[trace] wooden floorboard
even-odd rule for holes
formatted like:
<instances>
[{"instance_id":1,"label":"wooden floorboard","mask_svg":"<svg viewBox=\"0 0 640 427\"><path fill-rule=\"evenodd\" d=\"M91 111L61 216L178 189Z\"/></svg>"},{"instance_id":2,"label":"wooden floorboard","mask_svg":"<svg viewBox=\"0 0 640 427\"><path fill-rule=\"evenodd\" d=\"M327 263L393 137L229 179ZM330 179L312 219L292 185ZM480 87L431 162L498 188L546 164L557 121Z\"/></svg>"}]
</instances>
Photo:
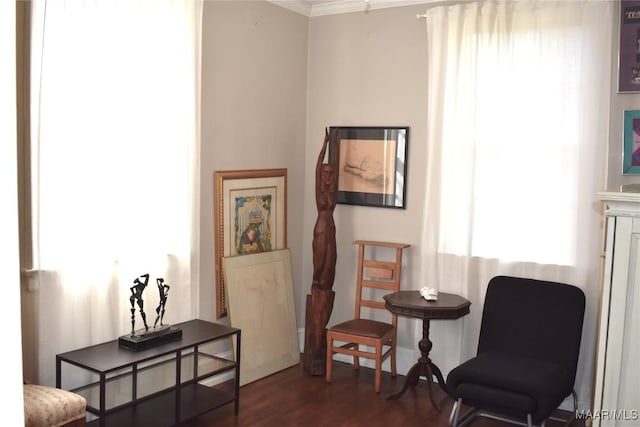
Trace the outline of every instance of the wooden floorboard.
<instances>
[{"instance_id":1,"label":"wooden floorboard","mask_svg":"<svg viewBox=\"0 0 640 427\"><path fill-rule=\"evenodd\" d=\"M304 372L300 364L244 386L240 390L240 415L234 415L233 403L205 414L183 425L187 427L246 426L334 427L347 426L387 427L396 426L408 427L417 426L446 427L453 400L438 388L434 388L434 395L442 410L433 408L428 395L426 382L421 381L415 388L411 388L397 400L387 400L386 396L401 389L405 376L391 377L389 373L383 373L381 394L374 393L374 377L372 369L365 368L355 371L352 365L334 361L333 382L327 383L323 377L312 376ZM479 419L471 423L472 427L501 427L509 424L492 420ZM558 427L561 423L547 422L547 427ZM582 427L584 423L575 422L572 427Z\"/></svg>"}]
</instances>

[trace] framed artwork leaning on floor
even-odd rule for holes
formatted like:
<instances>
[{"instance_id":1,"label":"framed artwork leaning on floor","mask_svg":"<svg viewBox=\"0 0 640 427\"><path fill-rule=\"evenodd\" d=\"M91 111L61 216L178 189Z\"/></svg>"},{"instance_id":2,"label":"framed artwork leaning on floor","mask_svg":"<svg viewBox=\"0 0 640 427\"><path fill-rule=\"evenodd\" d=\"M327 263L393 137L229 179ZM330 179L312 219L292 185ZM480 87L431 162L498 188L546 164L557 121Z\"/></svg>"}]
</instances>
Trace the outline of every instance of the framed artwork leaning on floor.
<instances>
[{"instance_id":1,"label":"framed artwork leaning on floor","mask_svg":"<svg viewBox=\"0 0 640 427\"><path fill-rule=\"evenodd\" d=\"M240 256L287 248L286 232L287 188L287 169L261 169L257 170L215 171L214 204L216 288L216 299L217 319L226 316L226 300L222 262L222 257Z\"/></svg>"},{"instance_id":2,"label":"framed artwork leaning on floor","mask_svg":"<svg viewBox=\"0 0 640 427\"><path fill-rule=\"evenodd\" d=\"M224 257L224 272L228 295L228 315L230 327L242 329L240 352L240 386L246 384L292 366L300 362L300 352L298 340L290 253L289 248L244 256Z\"/></svg>"}]
</instances>

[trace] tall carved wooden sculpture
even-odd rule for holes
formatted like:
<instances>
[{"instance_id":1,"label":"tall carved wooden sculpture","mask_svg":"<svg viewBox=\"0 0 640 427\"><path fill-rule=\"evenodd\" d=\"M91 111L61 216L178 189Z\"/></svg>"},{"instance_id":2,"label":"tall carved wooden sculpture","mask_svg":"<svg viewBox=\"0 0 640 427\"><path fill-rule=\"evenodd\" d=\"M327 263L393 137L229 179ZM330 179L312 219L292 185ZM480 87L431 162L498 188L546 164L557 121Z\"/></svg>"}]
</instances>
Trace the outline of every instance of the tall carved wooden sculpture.
<instances>
[{"instance_id":1,"label":"tall carved wooden sculpture","mask_svg":"<svg viewBox=\"0 0 640 427\"><path fill-rule=\"evenodd\" d=\"M307 295L306 306L305 341L303 360L304 370L312 375L325 375L326 367L326 327L332 311L335 293L332 288L334 282L337 253L336 248L336 231L333 214L336 204L336 197L338 182L338 164L323 163L329 142L329 134L325 128L325 138L317 161L316 172L316 202L318 213L313 236L313 280L311 288L311 294ZM333 140L333 152L337 153L336 140Z\"/></svg>"}]
</instances>

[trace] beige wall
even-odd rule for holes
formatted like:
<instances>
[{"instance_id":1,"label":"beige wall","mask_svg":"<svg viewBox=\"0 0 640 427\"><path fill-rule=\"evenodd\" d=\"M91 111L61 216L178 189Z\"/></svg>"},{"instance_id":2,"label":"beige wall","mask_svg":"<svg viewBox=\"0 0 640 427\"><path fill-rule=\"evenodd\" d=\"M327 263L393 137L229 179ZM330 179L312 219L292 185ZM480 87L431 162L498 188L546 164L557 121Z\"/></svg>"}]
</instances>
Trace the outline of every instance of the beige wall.
<instances>
[{"instance_id":1,"label":"beige wall","mask_svg":"<svg viewBox=\"0 0 640 427\"><path fill-rule=\"evenodd\" d=\"M419 240L421 232L425 185L426 129L426 21L416 18L416 13L424 13L425 5L375 10L311 18L309 26L309 50L307 136L305 159L307 170L313 170L323 139L325 126L409 126L407 191L406 210L340 205L336 207L334 214L337 230L338 256L334 289L336 296L330 325L353 316L357 248L352 244L355 239L391 241L411 244L405 255L402 288L419 288ZM305 180L304 219L304 230L308 230L303 247L303 283L297 284L300 291L298 307L302 310L304 294L309 292L312 273L311 233L316 219L313 175L308 173ZM414 322L406 318L400 318L399 346L415 349Z\"/></svg>"},{"instance_id":2,"label":"beige wall","mask_svg":"<svg viewBox=\"0 0 640 427\"><path fill-rule=\"evenodd\" d=\"M307 17L263 1L204 1L202 64L202 116L201 181L200 272L199 317L206 320L216 320L215 308L214 209L213 183L214 171L277 168L288 168L288 245L291 249L295 283L301 282L302 244L302 197L304 189L304 142L306 125Z\"/></svg>"},{"instance_id":3,"label":"beige wall","mask_svg":"<svg viewBox=\"0 0 640 427\"><path fill-rule=\"evenodd\" d=\"M338 258L335 284L336 300L331 323L352 316L353 308L356 256L355 239L402 241L414 245L407 253L403 287L418 287L418 246L422 217L426 125L426 24L415 15L424 12L424 6L403 7L310 18L266 2L205 2L203 29L201 251L199 313L201 318L215 320L213 201L213 174L217 170L287 167L288 171L288 241L292 256L298 327L304 328L305 298L310 289L313 268L311 246L316 215L313 172L326 127L338 125L383 126L410 126L406 210L337 205L334 216L337 228ZM414 349L413 323L407 323L405 336L400 337L400 346Z\"/></svg>"}]
</instances>

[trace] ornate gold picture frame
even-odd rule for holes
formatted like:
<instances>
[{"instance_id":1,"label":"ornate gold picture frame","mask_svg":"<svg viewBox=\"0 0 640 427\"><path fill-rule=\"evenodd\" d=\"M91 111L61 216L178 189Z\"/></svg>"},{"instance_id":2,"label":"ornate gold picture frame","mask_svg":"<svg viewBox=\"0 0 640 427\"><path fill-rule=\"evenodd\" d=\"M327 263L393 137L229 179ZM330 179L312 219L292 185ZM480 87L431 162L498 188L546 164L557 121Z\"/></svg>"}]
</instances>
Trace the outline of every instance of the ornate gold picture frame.
<instances>
[{"instance_id":1,"label":"ornate gold picture frame","mask_svg":"<svg viewBox=\"0 0 640 427\"><path fill-rule=\"evenodd\" d=\"M286 248L287 176L287 169L262 169L254 170L215 171L214 197L216 293L216 316L219 318L227 316L227 307L222 258L265 252Z\"/></svg>"}]
</instances>

